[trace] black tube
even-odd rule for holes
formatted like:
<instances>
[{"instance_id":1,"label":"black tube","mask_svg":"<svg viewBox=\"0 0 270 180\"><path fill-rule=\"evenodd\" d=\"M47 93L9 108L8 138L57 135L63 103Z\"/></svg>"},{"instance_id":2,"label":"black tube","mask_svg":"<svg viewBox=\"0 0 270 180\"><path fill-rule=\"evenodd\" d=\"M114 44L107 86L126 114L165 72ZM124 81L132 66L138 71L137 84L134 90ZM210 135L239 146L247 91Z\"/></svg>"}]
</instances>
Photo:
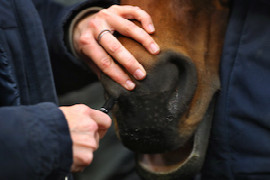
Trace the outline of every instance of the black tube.
<instances>
[{"instance_id":1,"label":"black tube","mask_svg":"<svg viewBox=\"0 0 270 180\"><path fill-rule=\"evenodd\" d=\"M114 105L117 101L117 99L116 98L112 98L112 97L108 99L105 103L99 110L107 114L108 114L111 109L112 109Z\"/></svg>"}]
</instances>

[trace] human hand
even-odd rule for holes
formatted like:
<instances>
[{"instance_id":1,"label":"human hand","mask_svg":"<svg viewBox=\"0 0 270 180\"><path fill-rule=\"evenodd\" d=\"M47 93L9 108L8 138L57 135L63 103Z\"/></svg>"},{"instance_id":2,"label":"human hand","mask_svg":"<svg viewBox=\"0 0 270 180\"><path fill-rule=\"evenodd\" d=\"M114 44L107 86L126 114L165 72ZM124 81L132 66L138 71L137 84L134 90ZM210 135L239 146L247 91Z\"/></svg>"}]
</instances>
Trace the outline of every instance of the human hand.
<instances>
[{"instance_id":1,"label":"human hand","mask_svg":"<svg viewBox=\"0 0 270 180\"><path fill-rule=\"evenodd\" d=\"M67 120L73 144L72 146L73 152L73 163L71 169L72 172L78 172L83 171L86 166L90 165L93 159L93 153L99 146L99 140L104 137L107 130L111 125L111 121L110 117L106 114L98 110L94 110L83 104L71 106L63 106L59 108L64 114Z\"/></svg>"},{"instance_id":2,"label":"human hand","mask_svg":"<svg viewBox=\"0 0 270 180\"><path fill-rule=\"evenodd\" d=\"M134 90L135 85L127 74L112 58L112 57L128 71L132 75L138 80L144 79L146 75L146 71L143 67L127 49L108 31L105 31L101 36L101 32L106 29L112 32L116 31L125 36L133 38L144 46L151 54L158 54L160 50L159 46L154 41L149 34L153 33L155 30L150 16L144 11L137 7L131 6L122 6L114 5L109 8L101 10L97 13L89 16L78 23L74 30L73 39L74 47L77 53L84 57L87 57L87 64L93 67L93 65L89 59L91 59L95 66L96 73L99 75L101 71L109 76L116 82L120 84L128 90ZM137 19L142 25L142 29L129 20L127 19ZM96 40L99 39L99 42Z\"/></svg>"}]
</instances>

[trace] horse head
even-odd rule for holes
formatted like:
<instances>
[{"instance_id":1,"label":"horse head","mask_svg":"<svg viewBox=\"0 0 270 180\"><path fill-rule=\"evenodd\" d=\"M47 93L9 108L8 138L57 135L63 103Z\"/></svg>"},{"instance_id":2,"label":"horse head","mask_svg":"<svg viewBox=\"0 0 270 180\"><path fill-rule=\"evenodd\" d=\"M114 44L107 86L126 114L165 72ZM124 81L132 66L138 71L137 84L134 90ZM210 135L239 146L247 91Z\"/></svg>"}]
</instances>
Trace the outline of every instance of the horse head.
<instances>
[{"instance_id":1,"label":"horse head","mask_svg":"<svg viewBox=\"0 0 270 180\"><path fill-rule=\"evenodd\" d=\"M129 0L122 0L121 4L135 5L147 11L151 16L155 25L156 31L152 36L161 48L161 53L157 55L150 55L138 42L126 37L118 37L121 42L136 58L145 68L148 76L142 81L136 81L136 89L130 92L126 90L105 75L100 78L108 96L117 97L118 101L113 111L117 134L124 145L136 153L138 170L144 178L153 179L168 179L189 177L199 172L203 162L207 147L213 110L214 96L220 87L219 76L219 64L229 11L228 1L224 0L141 0L134 1Z\"/></svg>"}]
</instances>

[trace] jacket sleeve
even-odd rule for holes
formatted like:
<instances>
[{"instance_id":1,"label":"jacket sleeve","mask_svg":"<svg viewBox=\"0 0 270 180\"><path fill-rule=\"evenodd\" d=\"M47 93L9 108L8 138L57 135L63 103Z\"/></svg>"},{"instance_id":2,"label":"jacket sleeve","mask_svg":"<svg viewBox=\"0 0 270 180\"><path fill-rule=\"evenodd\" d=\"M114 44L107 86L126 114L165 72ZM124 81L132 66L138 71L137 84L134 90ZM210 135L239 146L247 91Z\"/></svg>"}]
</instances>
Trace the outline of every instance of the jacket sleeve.
<instances>
[{"instance_id":1,"label":"jacket sleeve","mask_svg":"<svg viewBox=\"0 0 270 180\"><path fill-rule=\"evenodd\" d=\"M30 106L4 107L0 108L0 167L0 179L43 179L53 174L54 177L64 177L70 170L72 162L72 144L67 123L62 112L58 109L56 105L52 103L41 103L36 105Z\"/></svg>"},{"instance_id":2,"label":"jacket sleeve","mask_svg":"<svg viewBox=\"0 0 270 180\"><path fill-rule=\"evenodd\" d=\"M64 40L66 35L65 34L70 23L75 16L82 10L86 9L90 7L96 7L107 8L114 4L118 4L118 0L89 0L79 3L73 5L67 6L62 5L51 0L33 0L34 3L38 11L43 24L44 30L46 37L50 53L53 70L57 91L60 94L73 90L82 86L86 84L97 80L96 75L90 71L90 69L83 66L81 62L69 52Z\"/></svg>"}]
</instances>

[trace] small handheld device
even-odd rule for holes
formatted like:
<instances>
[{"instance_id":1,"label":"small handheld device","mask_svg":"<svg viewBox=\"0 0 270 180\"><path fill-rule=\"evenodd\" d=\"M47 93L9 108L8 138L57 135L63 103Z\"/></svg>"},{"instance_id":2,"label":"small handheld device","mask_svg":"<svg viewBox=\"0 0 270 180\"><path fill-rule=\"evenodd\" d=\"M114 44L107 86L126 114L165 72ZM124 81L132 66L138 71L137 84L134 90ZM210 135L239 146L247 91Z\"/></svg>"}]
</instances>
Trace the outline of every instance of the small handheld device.
<instances>
[{"instance_id":1,"label":"small handheld device","mask_svg":"<svg viewBox=\"0 0 270 180\"><path fill-rule=\"evenodd\" d=\"M116 98L112 98L112 97L108 99L105 103L99 110L107 114L108 114L111 109L112 109L114 105L117 101L117 99Z\"/></svg>"}]
</instances>

